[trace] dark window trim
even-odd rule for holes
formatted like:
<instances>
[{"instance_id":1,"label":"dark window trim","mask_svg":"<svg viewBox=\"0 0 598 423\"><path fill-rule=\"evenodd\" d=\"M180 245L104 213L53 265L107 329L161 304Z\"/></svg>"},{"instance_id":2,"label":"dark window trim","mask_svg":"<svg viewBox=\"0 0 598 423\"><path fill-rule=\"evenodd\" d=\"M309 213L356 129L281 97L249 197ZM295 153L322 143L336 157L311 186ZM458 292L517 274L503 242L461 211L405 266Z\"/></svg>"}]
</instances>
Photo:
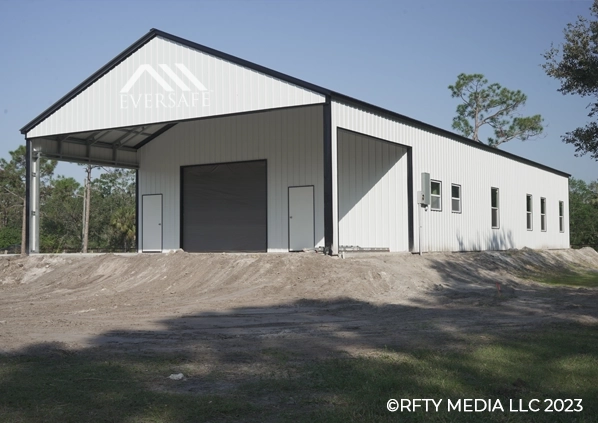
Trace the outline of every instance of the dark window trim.
<instances>
[{"instance_id":1,"label":"dark window trim","mask_svg":"<svg viewBox=\"0 0 598 423\"><path fill-rule=\"evenodd\" d=\"M451 209L452 213L458 214L462 214L462 186L459 184L457 184L451 183L451 197L450 195L451 201ZM453 210L452 203L453 198L455 198L452 195L452 187L455 186L459 187L459 199L458 197L459 203L459 211L457 211Z\"/></svg>"},{"instance_id":2,"label":"dark window trim","mask_svg":"<svg viewBox=\"0 0 598 423\"><path fill-rule=\"evenodd\" d=\"M564 214L565 216L564 209L564 201L559 201L559 231L560 233L564 233Z\"/></svg>"},{"instance_id":3,"label":"dark window trim","mask_svg":"<svg viewBox=\"0 0 598 423\"><path fill-rule=\"evenodd\" d=\"M492 214L491 217L491 223L492 229L500 229L500 189L497 187L491 187L491 213L496 208L497 212L497 226L493 226L492 223ZM496 207L492 207L492 191L496 189L497 195L497 207Z\"/></svg>"},{"instance_id":4,"label":"dark window trim","mask_svg":"<svg viewBox=\"0 0 598 423\"><path fill-rule=\"evenodd\" d=\"M540 219L541 231L543 232L547 232L547 202L545 197L540 197ZM542 213L542 205L544 202L544 213ZM542 220L542 217L544 217L544 220Z\"/></svg>"},{"instance_id":5,"label":"dark window trim","mask_svg":"<svg viewBox=\"0 0 598 423\"><path fill-rule=\"evenodd\" d=\"M431 178L430 183L432 186L432 183L436 182L440 184L440 194L438 195L440 198L440 208L436 209L432 207L432 204L430 204L430 210L433 211L438 212L442 212L443 210L442 191L442 181L438 180L434 180L432 179ZM432 189L430 189L430 198L435 195L432 194ZM429 202L432 203L432 201Z\"/></svg>"},{"instance_id":6,"label":"dark window trim","mask_svg":"<svg viewBox=\"0 0 598 423\"><path fill-rule=\"evenodd\" d=\"M531 194L526 194L526 226L528 231L533 231L533 195ZM527 226L527 215L530 214L531 216L530 222L531 224L531 228ZM528 197L530 199L529 203L531 207L531 210L527 210L528 201Z\"/></svg>"}]
</instances>

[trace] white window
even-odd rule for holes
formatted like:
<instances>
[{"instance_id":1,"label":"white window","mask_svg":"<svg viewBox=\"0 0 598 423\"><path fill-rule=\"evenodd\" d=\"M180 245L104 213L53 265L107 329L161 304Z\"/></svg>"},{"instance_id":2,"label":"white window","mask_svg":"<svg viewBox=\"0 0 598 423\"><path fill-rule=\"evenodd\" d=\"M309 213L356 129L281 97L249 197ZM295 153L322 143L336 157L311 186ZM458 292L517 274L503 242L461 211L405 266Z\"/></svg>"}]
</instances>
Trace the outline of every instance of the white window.
<instances>
[{"instance_id":1,"label":"white window","mask_svg":"<svg viewBox=\"0 0 598 423\"><path fill-rule=\"evenodd\" d=\"M459 213L461 213L461 186L456 184L452 184L451 187L451 200L452 212Z\"/></svg>"},{"instance_id":2,"label":"white window","mask_svg":"<svg viewBox=\"0 0 598 423\"><path fill-rule=\"evenodd\" d=\"M564 203L563 201L559 201L559 230L560 232L564 232Z\"/></svg>"},{"instance_id":3,"label":"white window","mask_svg":"<svg viewBox=\"0 0 598 423\"><path fill-rule=\"evenodd\" d=\"M540 202L540 206L541 226L541 231L545 231L547 230L546 213L546 199L541 197Z\"/></svg>"},{"instance_id":4,"label":"white window","mask_svg":"<svg viewBox=\"0 0 598 423\"><path fill-rule=\"evenodd\" d=\"M533 230L533 196L528 194L526 197L526 205L527 225L527 230L531 231L532 230Z\"/></svg>"},{"instance_id":5,"label":"white window","mask_svg":"<svg viewBox=\"0 0 598 423\"><path fill-rule=\"evenodd\" d=\"M431 181L431 210L440 211L442 210L441 186L441 181Z\"/></svg>"},{"instance_id":6,"label":"white window","mask_svg":"<svg viewBox=\"0 0 598 423\"><path fill-rule=\"evenodd\" d=\"M499 228L499 189L492 187L491 190L491 216L492 228Z\"/></svg>"}]
</instances>

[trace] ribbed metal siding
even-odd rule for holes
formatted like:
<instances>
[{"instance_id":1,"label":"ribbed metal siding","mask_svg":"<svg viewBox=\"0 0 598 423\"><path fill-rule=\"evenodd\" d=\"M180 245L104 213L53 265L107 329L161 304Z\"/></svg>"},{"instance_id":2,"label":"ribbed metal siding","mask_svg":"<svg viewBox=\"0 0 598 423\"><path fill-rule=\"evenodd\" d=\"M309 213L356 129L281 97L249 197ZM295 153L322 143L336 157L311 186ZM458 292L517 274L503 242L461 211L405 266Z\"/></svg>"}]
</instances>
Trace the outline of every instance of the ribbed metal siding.
<instances>
[{"instance_id":1,"label":"ribbed metal siding","mask_svg":"<svg viewBox=\"0 0 598 423\"><path fill-rule=\"evenodd\" d=\"M160 193L164 194L163 209L164 250L179 249L180 221L180 166L189 165L267 159L268 198L268 251L275 252L288 251L288 186L314 185L316 242L318 246L323 245L324 230L323 225L323 115L322 106L303 107L185 122L179 124L140 149L139 195Z\"/></svg>"},{"instance_id":2,"label":"ribbed metal siding","mask_svg":"<svg viewBox=\"0 0 598 423\"><path fill-rule=\"evenodd\" d=\"M365 248L388 248L392 251L406 251L408 247L407 149L400 146L345 131L338 131L338 161L339 243L341 247L351 246Z\"/></svg>"},{"instance_id":3,"label":"ribbed metal siding","mask_svg":"<svg viewBox=\"0 0 598 423\"><path fill-rule=\"evenodd\" d=\"M64 142L59 152L59 145L58 141L41 138L31 139L33 149L41 152L47 156L53 158L64 158L64 160L72 160L85 161L87 153L87 146L80 144L76 144ZM113 150L110 148L99 147L95 145L90 145L89 152L91 161L101 161L108 165L112 164L113 160ZM136 167L138 162L137 157L137 152L121 150L117 150L116 154L116 158L118 165L126 165L132 167Z\"/></svg>"},{"instance_id":4,"label":"ribbed metal siding","mask_svg":"<svg viewBox=\"0 0 598 423\"><path fill-rule=\"evenodd\" d=\"M156 37L142 47L68 103L26 134L29 138L56 134L80 132L108 128L128 126L266 109L320 103L324 101L323 96L299 87L162 38ZM140 66L149 64L175 91L174 95L178 100L184 92L162 70L159 65L166 64L194 91L193 85L176 67L177 63L183 63L208 90L209 106L203 108L203 97L201 106L193 107L175 107L171 108L157 107L155 101L152 107L132 107L129 100L127 109L121 109L121 90ZM164 89L146 72L140 78L129 93L136 95L165 93Z\"/></svg>"},{"instance_id":5,"label":"ribbed metal siding","mask_svg":"<svg viewBox=\"0 0 598 423\"><path fill-rule=\"evenodd\" d=\"M420 172L429 172L431 178L442 182L443 211L429 211L423 214L423 250L440 251L522 248L569 248L568 211L568 178L500 156L489 153L468 145L344 104L332 102L333 158L337 147L337 127L343 128L412 147L413 157L414 195L420 188ZM490 193L492 187L500 188L500 229L491 229ZM450 207L450 188L453 183L462 186L462 213L452 213ZM534 201L534 231L526 231L526 194L533 194ZM541 232L539 225L540 196L547 198L547 232ZM559 233L558 216L558 201L563 201L565 205L565 233ZM418 206L414 205L414 216L416 229L418 221ZM418 249L418 240L416 235L414 248ZM334 204L333 210L336 216L338 205Z\"/></svg>"}]
</instances>

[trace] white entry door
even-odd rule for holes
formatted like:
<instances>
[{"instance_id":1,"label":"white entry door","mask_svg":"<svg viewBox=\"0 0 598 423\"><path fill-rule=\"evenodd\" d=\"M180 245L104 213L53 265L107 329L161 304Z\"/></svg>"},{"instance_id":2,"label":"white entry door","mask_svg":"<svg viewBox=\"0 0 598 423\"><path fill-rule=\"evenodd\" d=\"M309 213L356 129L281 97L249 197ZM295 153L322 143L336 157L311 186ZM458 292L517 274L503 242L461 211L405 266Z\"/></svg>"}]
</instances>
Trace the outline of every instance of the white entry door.
<instances>
[{"instance_id":1,"label":"white entry door","mask_svg":"<svg viewBox=\"0 0 598 423\"><path fill-rule=\"evenodd\" d=\"M300 187L289 187L289 251L300 251L304 249L313 249L315 245L314 224L314 186L302 186Z\"/></svg>"},{"instance_id":2,"label":"white entry door","mask_svg":"<svg viewBox=\"0 0 598 423\"><path fill-rule=\"evenodd\" d=\"M151 195L143 195L142 198L142 252L162 252L162 194L153 194Z\"/></svg>"}]
</instances>

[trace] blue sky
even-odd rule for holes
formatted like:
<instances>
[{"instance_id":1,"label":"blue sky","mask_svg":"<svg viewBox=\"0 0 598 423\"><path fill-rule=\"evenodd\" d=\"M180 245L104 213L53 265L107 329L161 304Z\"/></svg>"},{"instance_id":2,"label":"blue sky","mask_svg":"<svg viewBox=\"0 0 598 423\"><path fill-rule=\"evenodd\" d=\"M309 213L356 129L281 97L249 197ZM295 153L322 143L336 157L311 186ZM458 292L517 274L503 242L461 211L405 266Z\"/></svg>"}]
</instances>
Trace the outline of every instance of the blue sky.
<instances>
[{"instance_id":1,"label":"blue sky","mask_svg":"<svg viewBox=\"0 0 598 423\"><path fill-rule=\"evenodd\" d=\"M575 158L573 147L562 142L561 135L587 122L587 106L590 100L557 93L558 82L547 77L541 67L543 53L553 43L560 44L564 27L579 15L589 16L590 1L513 0L375 1L260 1L256 0L188 1L20 1L0 0L0 35L2 39L0 77L0 156L4 157L24 141L19 129L152 28L157 28L299 78L449 130L458 104L447 88L460 73L482 73L490 80L511 89L521 89L529 98L523 114L542 114L546 127L543 137L534 141L510 141L503 149L569 173L587 181L598 179L598 163L587 157ZM83 180L83 170L75 165L60 164L57 172Z\"/></svg>"}]
</instances>

